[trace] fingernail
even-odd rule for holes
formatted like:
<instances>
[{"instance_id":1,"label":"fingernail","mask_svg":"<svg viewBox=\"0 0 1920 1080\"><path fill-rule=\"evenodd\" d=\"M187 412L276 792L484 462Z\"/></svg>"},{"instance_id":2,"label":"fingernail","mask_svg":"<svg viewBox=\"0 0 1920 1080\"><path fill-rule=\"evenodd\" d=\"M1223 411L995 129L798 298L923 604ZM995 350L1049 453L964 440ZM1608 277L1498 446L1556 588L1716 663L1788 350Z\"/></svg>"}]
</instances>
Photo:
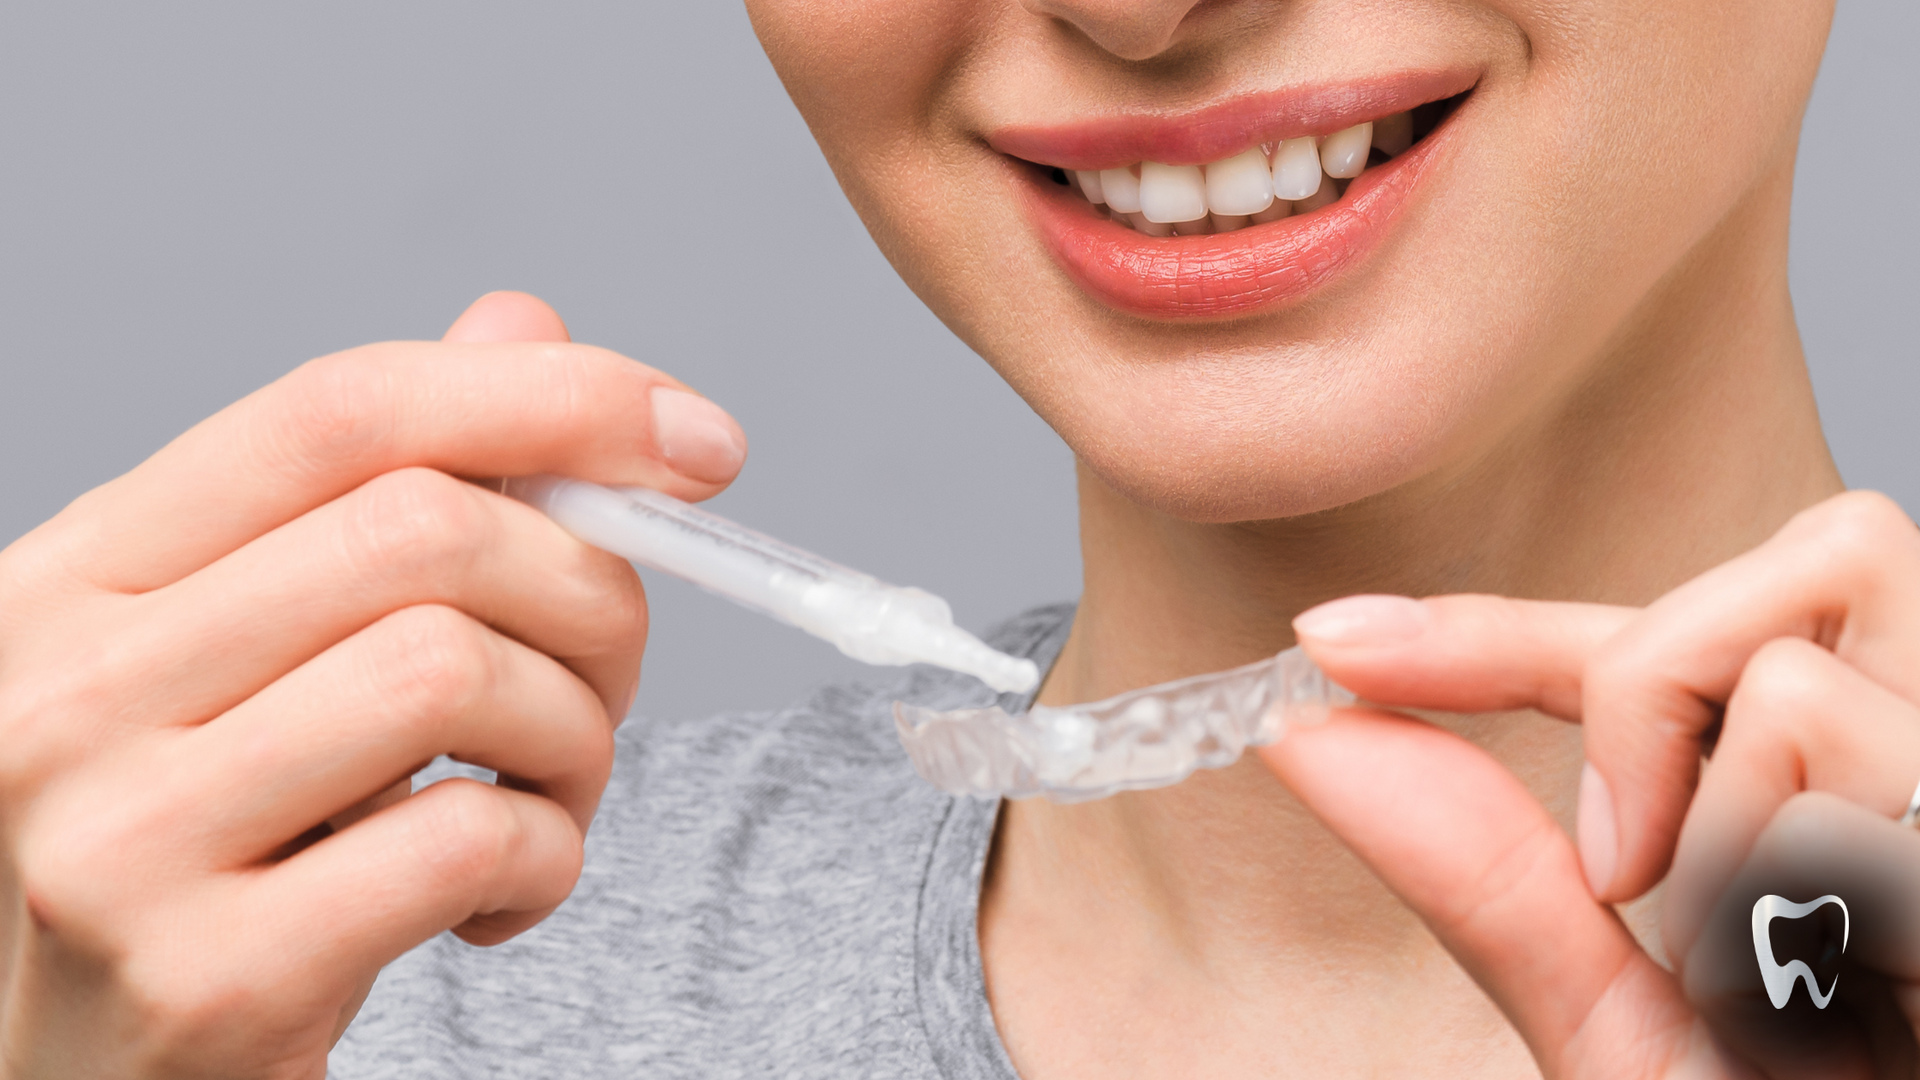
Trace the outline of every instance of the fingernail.
<instances>
[{"instance_id":1,"label":"fingernail","mask_svg":"<svg viewBox=\"0 0 1920 1080\"><path fill-rule=\"evenodd\" d=\"M738 424L721 408L699 395L665 387L656 387L651 394L655 440L662 458L675 471L688 478L709 483L726 483L737 475L746 456L746 442Z\"/></svg>"},{"instance_id":2,"label":"fingernail","mask_svg":"<svg viewBox=\"0 0 1920 1080\"><path fill-rule=\"evenodd\" d=\"M1293 626L1298 636L1329 644L1349 645L1380 644L1404 641L1420 636L1429 628L1431 617L1426 605L1408 597L1387 595L1358 595L1328 602L1303 612L1294 619Z\"/></svg>"},{"instance_id":3,"label":"fingernail","mask_svg":"<svg viewBox=\"0 0 1920 1080\"><path fill-rule=\"evenodd\" d=\"M1615 874L1618 856L1617 827L1613 797L1605 778L1589 763L1582 768L1576 832L1582 864L1591 890L1596 898L1605 896Z\"/></svg>"}]
</instances>

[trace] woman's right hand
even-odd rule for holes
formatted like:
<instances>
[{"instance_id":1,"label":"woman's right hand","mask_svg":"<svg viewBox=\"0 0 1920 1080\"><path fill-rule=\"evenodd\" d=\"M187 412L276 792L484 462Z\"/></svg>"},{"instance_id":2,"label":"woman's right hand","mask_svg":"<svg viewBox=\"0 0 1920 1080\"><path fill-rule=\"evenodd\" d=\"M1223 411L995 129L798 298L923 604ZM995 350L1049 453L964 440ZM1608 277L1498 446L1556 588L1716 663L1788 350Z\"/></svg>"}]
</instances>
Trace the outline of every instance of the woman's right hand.
<instances>
[{"instance_id":1,"label":"woman's right hand","mask_svg":"<svg viewBox=\"0 0 1920 1080\"><path fill-rule=\"evenodd\" d=\"M730 483L745 453L737 424L668 376L601 349L570 344L552 309L522 294L492 294L470 308L442 343L377 344L316 360L194 428L130 473L92 492L0 554L0 1059L6 1077L171 1076L315 1077L382 966L444 928L485 945L533 926L570 892L581 864L583 836L611 767L612 731L635 693L648 613L638 578L623 561L580 544L533 510L459 478L553 472L705 499ZM451 779L408 796L409 776L442 753L499 772L498 785Z\"/></svg>"}]
</instances>

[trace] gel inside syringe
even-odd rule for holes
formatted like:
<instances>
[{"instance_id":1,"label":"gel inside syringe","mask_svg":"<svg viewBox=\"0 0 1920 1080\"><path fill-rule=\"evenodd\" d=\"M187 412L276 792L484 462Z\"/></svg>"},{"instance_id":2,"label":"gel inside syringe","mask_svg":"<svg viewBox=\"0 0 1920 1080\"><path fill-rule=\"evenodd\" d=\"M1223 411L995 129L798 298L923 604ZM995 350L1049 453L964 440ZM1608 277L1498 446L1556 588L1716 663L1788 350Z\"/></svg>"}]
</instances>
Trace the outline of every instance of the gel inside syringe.
<instances>
[{"instance_id":1,"label":"gel inside syringe","mask_svg":"<svg viewBox=\"0 0 1920 1080\"><path fill-rule=\"evenodd\" d=\"M951 609L943 599L916 588L895 586L821 558L650 489L606 487L556 476L510 479L503 488L508 495L534 506L584 542L682 579L828 641L851 658L880 666L927 663L975 676L1000 692L1024 692L1039 684L1039 671L1032 661L1002 654L953 624Z\"/></svg>"}]
</instances>

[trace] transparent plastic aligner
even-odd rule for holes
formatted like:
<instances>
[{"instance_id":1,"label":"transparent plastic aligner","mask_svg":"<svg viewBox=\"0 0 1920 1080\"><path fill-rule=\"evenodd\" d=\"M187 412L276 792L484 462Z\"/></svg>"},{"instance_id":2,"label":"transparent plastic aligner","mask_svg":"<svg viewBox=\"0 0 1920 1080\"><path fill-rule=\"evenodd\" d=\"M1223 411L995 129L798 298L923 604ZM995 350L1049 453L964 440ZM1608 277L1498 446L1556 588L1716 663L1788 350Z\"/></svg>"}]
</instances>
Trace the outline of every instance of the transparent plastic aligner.
<instances>
[{"instance_id":1,"label":"transparent plastic aligner","mask_svg":"<svg viewBox=\"0 0 1920 1080\"><path fill-rule=\"evenodd\" d=\"M1088 801L1123 791L1173 785L1200 768L1220 768L1237 760L1246 748L1277 741L1290 725L1324 721L1329 706L1352 703L1354 696L1331 682L1301 650L1292 647L1269 660L1134 691L1101 701L1061 708L1038 706L1016 717L998 706L942 711L896 702L894 708L897 731L919 774L942 791L985 798L1046 796L1057 802Z\"/></svg>"}]
</instances>

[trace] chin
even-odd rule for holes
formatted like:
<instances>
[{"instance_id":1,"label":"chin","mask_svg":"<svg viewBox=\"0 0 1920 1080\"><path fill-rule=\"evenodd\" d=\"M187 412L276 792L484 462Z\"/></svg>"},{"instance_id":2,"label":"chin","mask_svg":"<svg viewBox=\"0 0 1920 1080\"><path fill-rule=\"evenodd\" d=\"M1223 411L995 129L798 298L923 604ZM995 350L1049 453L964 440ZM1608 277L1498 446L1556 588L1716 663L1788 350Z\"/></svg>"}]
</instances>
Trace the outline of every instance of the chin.
<instances>
[{"instance_id":1,"label":"chin","mask_svg":"<svg viewBox=\"0 0 1920 1080\"><path fill-rule=\"evenodd\" d=\"M1302 387L1284 369L1263 379L1241 376L1213 380L1189 370L1160 377L1073 394L1053 409L1042 396L1041 407L1089 471L1128 500L1178 519L1202 524L1261 521L1309 515L1379 495L1434 470L1464 438L1432 412L1414 407L1418 394L1383 401L1376 394L1344 394L1338 380L1309 379L1314 385Z\"/></svg>"}]
</instances>

